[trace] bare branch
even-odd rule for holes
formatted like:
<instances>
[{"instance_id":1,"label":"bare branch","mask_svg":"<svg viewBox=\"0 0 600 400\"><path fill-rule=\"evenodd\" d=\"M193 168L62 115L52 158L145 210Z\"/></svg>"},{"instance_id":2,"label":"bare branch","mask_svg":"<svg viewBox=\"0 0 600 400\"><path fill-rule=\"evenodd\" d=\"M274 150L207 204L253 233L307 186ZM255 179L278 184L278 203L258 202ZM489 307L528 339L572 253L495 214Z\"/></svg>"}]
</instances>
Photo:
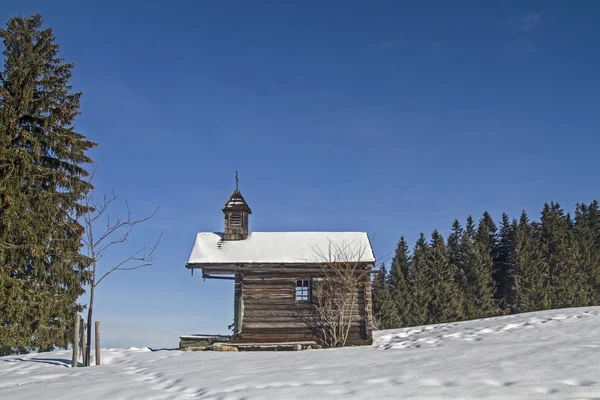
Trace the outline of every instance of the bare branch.
<instances>
[{"instance_id":1,"label":"bare branch","mask_svg":"<svg viewBox=\"0 0 600 400\"><path fill-rule=\"evenodd\" d=\"M94 201L94 193L91 189L82 200L85 211L80 216L83 220L85 232L82 238L82 242L85 247L92 262L85 272L89 275L89 297L87 319L88 326L92 326L93 307L95 295L95 288L108 276L116 271L129 271L152 265L154 258L154 254L162 237L162 232L156 242L152 247L145 246L139 249L129 256L113 265L97 279L99 275L99 262L110 248L116 245L125 243L136 226L154 217L159 208L158 206L149 216L141 218L134 218L129 203L125 200L126 216L113 219L109 212L110 207L117 201L118 197L113 190L109 194L102 192L100 201ZM88 330L87 335L86 357L88 361L90 357L91 330ZM95 167L89 177L89 183L93 189L92 181L96 172Z\"/></svg>"},{"instance_id":2,"label":"bare branch","mask_svg":"<svg viewBox=\"0 0 600 400\"><path fill-rule=\"evenodd\" d=\"M114 272L119 270L124 271L129 270L133 270L152 265L154 259L153 255L159 244L162 238L163 234L162 232L154 246L150 247L145 246L140 249L132 255L126 258L115 265L109 270L105 273L94 283L94 287L97 287L101 281ZM131 267L125 267L126 264L131 262L136 262L141 264Z\"/></svg>"},{"instance_id":3,"label":"bare branch","mask_svg":"<svg viewBox=\"0 0 600 400\"><path fill-rule=\"evenodd\" d=\"M89 205L93 207L94 211L93 215L90 215L90 222L93 223L102 217L108 209L110 205L118 199L113 190L111 198L106 196L106 193L103 192L103 198L102 202L98 203L90 203ZM107 218L110 219L110 216Z\"/></svg>"},{"instance_id":4,"label":"bare branch","mask_svg":"<svg viewBox=\"0 0 600 400\"><path fill-rule=\"evenodd\" d=\"M160 208L159 205L149 216L139 219L133 219L128 203L126 201L127 211L127 217L125 220L117 219L117 221L111 225L110 222L110 215L107 219L107 224L105 232L101 235L99 239L95 241L94 246L100 246L102 242L115 233L121 229L129 229L130 232L135 226L144 222L152 218ZM116 240L113 244L120 243L124 242L126 240L129 233L126 233L124 237L121 239ZM108 244L110 245L104 246L104 249L111 246L112 244Z\"/></svg>"},{"instance_id":5,"label":"bare branch","mask_svg":"<svg viewBox=\"0 0 600 400\"><path fill-rule=\"evenodd\" d=\"M329 347L336 347L345 345L349 335L352 324L357 321L358 301L361 291L363 296L370 280L370 269L365 261L364 255L369 245L353 241L349 243L335 243L330 240L327 250L323 250L318 248L314 249L316 255L314 262L321 265L322 277L315 280L313 291L313 300L317 316L313 326L322 343Z\"/></svg>"},{"instance_id":6,"label":"bare branch","mask_svg":"<svg viewBox=\"0 0 600 400\"><path fill-rule=\"evenodd\" d=\"M148 264L144 264L133 267L126 267L128 268L121 267L117 269L121 271L135 270L144 267L153 265L150 263L146 263Z\"/></svg>"}]
</instances>

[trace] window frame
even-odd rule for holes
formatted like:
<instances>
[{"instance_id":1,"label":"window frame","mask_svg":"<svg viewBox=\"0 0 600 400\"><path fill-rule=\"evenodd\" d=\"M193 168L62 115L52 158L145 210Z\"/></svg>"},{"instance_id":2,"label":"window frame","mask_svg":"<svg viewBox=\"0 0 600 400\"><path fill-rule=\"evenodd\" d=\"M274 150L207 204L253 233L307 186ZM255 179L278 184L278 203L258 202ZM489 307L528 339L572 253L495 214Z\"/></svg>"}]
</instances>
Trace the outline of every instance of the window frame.
<instances>
[{"instance_id":1,"label":"window frame","mask_svg":"<svg viewBox=\"0 0 600 400\"><path fill-rule=\"evenodd\" d=\"M295 283L294 298L296 303L312 303L312 279L308 278L309 279L296 279Z\"/></svg>"}]
</instances>

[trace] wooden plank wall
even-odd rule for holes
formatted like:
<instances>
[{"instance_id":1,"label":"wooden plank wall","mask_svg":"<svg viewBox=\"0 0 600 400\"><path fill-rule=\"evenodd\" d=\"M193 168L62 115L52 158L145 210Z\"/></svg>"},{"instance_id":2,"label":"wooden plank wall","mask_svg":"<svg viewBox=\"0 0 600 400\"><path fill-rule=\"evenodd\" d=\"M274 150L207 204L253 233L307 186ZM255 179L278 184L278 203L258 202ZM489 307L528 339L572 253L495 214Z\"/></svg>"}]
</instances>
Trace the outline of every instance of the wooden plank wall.
<instances>
[{"instance_id":1,"label":"wooden plank wall","mask_svg":"<svg viewBox=\"0 0 600 400\"><path fill-rule=\"evenodd\" d=\"M305 268L287 268L283 270L264 272L244 271L242 275L241 289L244 312L243 316L242 329L239 340L243 342L279 342L309 340L315 339L310 327L310 319L315 317L313 305L308 303L298 303L295 299L295 286L297 280L317 277L320 273L319 268L311 269ZM371 297L370 282L363 291L361 288L358 298L358 306L354 313L348 344L371 344Z\"/></svg>"}]
</instances>

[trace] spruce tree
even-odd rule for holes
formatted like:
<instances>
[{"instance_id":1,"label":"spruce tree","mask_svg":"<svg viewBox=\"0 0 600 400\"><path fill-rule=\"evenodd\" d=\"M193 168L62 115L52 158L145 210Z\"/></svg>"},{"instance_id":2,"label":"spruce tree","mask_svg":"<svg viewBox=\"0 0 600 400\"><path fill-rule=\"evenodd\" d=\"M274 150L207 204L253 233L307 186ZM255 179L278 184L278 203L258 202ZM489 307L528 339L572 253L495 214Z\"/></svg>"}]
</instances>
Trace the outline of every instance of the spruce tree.
<instances>
[{"instance_id":1,"label":"spruce tree","mask_svg":"<svg viewBox=\"0 0 600 400\"><path fill-rule=\"evenodd\" d=\"M73 65L58 56L59 49L51 29L43 29L41 16L36 14L29 17L18 16L9 19L6 29L0 29L0 36L4 44L4 68L0 75L0 120L2 124L0 179L0 331L0 345L5 353L17 351L50 350L56 346L65 347L71 340L71 332L75 314L82 309L75 301L83 292L82 285L86 279L85 269L90 260L80 254L82 227L76 219L85 209L78 203L91 187L85 180L87 173L82 165L91 161L86 152L96 145L75 130L73 125L79 110L81 93L73 93L69 82Z\"/></svg>"},{"instance_id":2,"label":"spruce tree","mask_svg":"<svg viewBox=\"0 0 600 400\"><path fill-rule=\"evenodd\" d=\"M496 256L496 252L498 251L497 240L497 227L490 214L487 211L483 213L481 218L479 222L478 228L476 233L477 237L477 241L486 247L490 249L491 255L494 259Z\"/></svg>"},{"instance_id":3,"label":"spruce tree","mask_svg":"<svg viewBox=\"0 0 600 400\"><path fill-rule=\"evenodd\" d=\"M463 302L462 308L463 310L463 317L466 319L474 318L477 314L473 308L475 301L473 297L476 277L475 273L476 269L476 261L473 257L473 248L472 243L474 235L474 226L472 218L469 216L467 220L466 230L463 230L458 220L453 221L452 229L448 239L448 247L450 254L450 259L457 284L462 294Z\"/></svg>"},{"instance_id":4,"label":"spruce tree","mask_svg":"<svg viewBox=\"0 0 600 400\"><path fill-rule=\"evenodd\" d=\"M467 223L464 230L464 233L474 241L475 239L476 233L475 224L473 219L471 215L467 218Z\"/></svg>"},{"instance_id":5,"label":"spruce tree","mask_svg":"<svg viewBox=\"0 0 600 400\"><path fill-rule=\"evenodd\" d=\"M480 314L478 305L480 296L478 292L477 279L478 266L479 258L475 250L474 244L475 238L475 231L473 219L469 215L465 229L459 236L460 244L459 256L456 262L461 271L463 276L462 289L464 302L463 307L464 319L470 319L478 318Z\"/></svg>"},{"instance_id":6,"label":"spruce tree","mask_svg":"<svg viewBox=\"0 0 600 400\"><path fill-rule=\"evenodd\" d=\"M468 285L467 278L467 272L463 263L463 258L461 242L464 231L459 221L455 219L452 226L451 232L448 237L448 248L450 256L450 260L456 281L459 285L463 294L466 290Z\"/></svg>"},{"instance_id":7,"label":"spruce tree","mask_svg":"<svg viewBox=\"0 0 600 400\"><path fill-rule=\"evenodd\" d=\"M450 259L450 254L443 238L437 230L432 233L431 246L427 260L429 276L427 278L432 297L428 305L428 311L430 323L439 323L460 320L463 316L463 300L459 285L457 284L455 274Z\"/></svg>"},{"instance_id":8,"label":"spruce tree","mask_svg":"<svg viewBox=\"0 0 600 400\"><path fill-rule=\"evenodd\" d=\"M592 266L590 272L592 276L591 280L592 292L590 295L590 299L594 305L600 305L600 207L597 200L593 200L588 207L587 213L587 217L589 228L593 235L594 239L590 244L592 247L591 253Z\"/></svg>"},{"instance_id":9,"label":"spruce tree","mask_svg":"<svg viewBox=\"0 0 600 400\"><path fill-rule=\"evenodd\" d=\"M515 274L515 224L511 222L507 214L503 212L501 226L497 243L497 249L495 256L493 271L493 278L495 285L495 298L503 309L512 312L516 309L514 280Z\"/></svg>"},{"instance_id":10,"label":"spruce tree","mask_svg":"<svg viewBox=\"0 0 600 400\"><path fill-rule=\"evenodd\" d=\"M574 251L576 247L572 230L572 224L569 216L564 214L563 210L559 204L553 202L544 206L541 218L541 243L545 258L549 268L550 284L550 302L552 308L577 307L585 304L585 289L583 277L577 261L577 256Z\"/></svg>"},{"instance_id":11,"label":"spruce tree","mask_svg":"<svg viewBox=\"0 0 600 400\"><path fill-rule=\"evenodd\" d=\"M472 245L474 253L471 258L475 268L475 280L473 284L473 299L474 303L473 307L476 313L475 317L480 318L498 315L499 311L494 296L493 265L494 256L496 245L496 227L490 215L486 211L480 220Z\"/></svg>"},{"instance_id":12,"label":"spruce tree","mask_svg":"<svg viewBox=\"0 0 600 400\"><path fill-rule=\"evenodd\" d=\"M458 281L461 286L464 300L463 311L465 319L469 319L476 318L477 314L475 307L476 300L474 299L475 291L475 286L477 266L477 261L474 257L474 249L473 244L475 240L475 225L471 216L469 215L465 228L458 236L458 242L459 249L453 257L454 262L459 270L463 281ZM448 245L451 242L450 237L448 237ZM451 234L451 237L454 233L454 228Z\"/></svg>"},{"instance_id":13,"label":"spruce tree","mask_svg":"<svg viewBox=\"0 0 600 400\"><path fill-rule=\"evenodd\" d=\"M431 319L429 315L429 305L432 300L432 292L430 282L430 264L428 261L430 249L423 233L421 232L415 246L413 253L410 273L411 279L411 316L413 320L413 325L422 325L431 323Z\"/></svg>"},{"instance_id":14,"label":"spruce tree","mask_svg":"<svg viewBox=\"0 0 600 400\"><path fill-rule=\"evenodd\" d=\"M492 265L491 269L492 273L494 296L496 296L497 290L497 281L494 279L496 275L494 264L494 260L496 260L499 249L498 244L498 238L497 227L490 214L487 211L482 214L477 227L475 242L478 246L485 254L484 254L486 258L488 253L491 258Z\"/></svg>"},{"instance_id":15,"label":"spruce tree","mask_svg":"<svg viewBox=\"0 0 600 400\"><path fill-rule=\"evenodd\" d=\"M396 320L395 309L390 297L390 289L388 283L388 276L385 265L382 265L380 270L376 275L373 284L373 313L375 326L380 330L394 328L395 318Z\"/></svg>"},{"instance_id":16,"label":"spruce tree","mask_svg":"<svg viewBox=\"0 0 600 400\"><path fill-rule=\"evenodd\" d=\"M381 312L383 301L383 296L386 290L386 274L385 265L382 265L378 271L374 271L372 282L372 305L374 324L378 329L382 329L379 322L379 316Z\"/></svg>"},{"instance_id":17,"label":"spruce tree","mask_svg":"<svg viewBox=\"0 0 600 400\"><path fill-rule=\"evenodd\" d=\"M463 230L459 221L456 218L453 222L451 231L448 237L448 248L450 255L451 261L454 265L458 265L460 261L461 257L460 253L461 249L460 243Z\"/></svg>"},{"instance_id":18,"label":"spruce tree","mask_svg":"<svg viewBox=\"0 0 600 400\"><path fill-rule=\"evenodd\" d=\"M520 217L519 222L515 231L515 290L516 308L515 312L527 312L543 310L550 308L549 290L549 272L542 248L540 236L541 230L539 224L535 223L530 223L527 213L523 210Z\"/></svg>"},{"instance_id":19,"label":"spruce tree","mask_svg":"<svg viewBox=\"0 0 600 400\"><path fill-rule=\"evenodd\" d=\"M577 260L582 276L586 296L584 305L593 305L600 304L600 245L598 228L600 227L598 204L594 201L588 206L584 204L576 204L574 224L574 237L577 249L576 254Z\"/></svg>"},{"instance_id":20,"label":"spruce tree","mask_svg":"<svg viewBox=\"0 0 600 400\"><path fill-rule=\"evenodd\" d=\"M409 285L409 270L410 258L407 244L404 237L401 238L397 246L390 271L389 281L390 291L390 298L394 308L395 317L392 324L394 328L398 327L410 326L413 322L411 316L411 297Z\"/></svg>"}]
</instances>

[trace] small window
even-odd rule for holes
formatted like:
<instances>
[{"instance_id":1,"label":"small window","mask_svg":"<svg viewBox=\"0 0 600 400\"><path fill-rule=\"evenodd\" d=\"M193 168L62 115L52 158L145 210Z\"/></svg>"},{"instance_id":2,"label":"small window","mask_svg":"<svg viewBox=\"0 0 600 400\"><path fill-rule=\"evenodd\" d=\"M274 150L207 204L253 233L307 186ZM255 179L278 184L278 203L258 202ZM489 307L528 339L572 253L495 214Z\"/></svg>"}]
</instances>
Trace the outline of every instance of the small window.
<instances>
[{"instance_id":1,"label":"small window","mask_svg":"<svg viewBox=\"0 0 600 400\"><path fill-rule=\"evenodd\" d=\"M310 297L311 289L311 281L309 280L297 280L296 283L296 301L299 302L310 302L311 300L311 295Z\"/></svg>"},{"instance_id":2,"label":"small window","mask_svg":"<svg viewBox=\"0 0 600 400\"><path fill-rule=\"evenodd\" d=\"M230 215L230 225L233 226L242 226L242 215L239 213L235 213Z\"/></svg>"}]
</instances>

